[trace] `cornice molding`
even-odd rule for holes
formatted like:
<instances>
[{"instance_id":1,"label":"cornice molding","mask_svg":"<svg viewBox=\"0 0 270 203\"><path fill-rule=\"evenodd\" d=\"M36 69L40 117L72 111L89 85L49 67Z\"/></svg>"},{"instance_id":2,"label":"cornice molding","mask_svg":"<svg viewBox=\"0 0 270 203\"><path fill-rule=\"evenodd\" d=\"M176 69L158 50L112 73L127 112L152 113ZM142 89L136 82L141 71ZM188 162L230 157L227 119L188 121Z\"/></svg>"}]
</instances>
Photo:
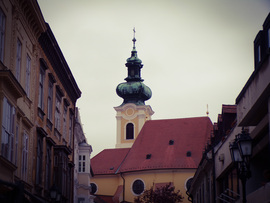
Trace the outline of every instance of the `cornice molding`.
<instances>
[{"instance_id":1,"label":"cornice molding","mask_svg":"<svg viewBox=\"0 0 270 203\"><path fill-rule=\"evenodd\" d=\"M51 64L57 76L61 82L65 90L68 94L72 101L74 105L76 101L81 96L81 92L76 82L68 65L58 44L49 25L50 24L46 24L47 28L46 32L42 33L40 37L39 38L39 42L44 52Z\"/></svg>"}]
</instances>

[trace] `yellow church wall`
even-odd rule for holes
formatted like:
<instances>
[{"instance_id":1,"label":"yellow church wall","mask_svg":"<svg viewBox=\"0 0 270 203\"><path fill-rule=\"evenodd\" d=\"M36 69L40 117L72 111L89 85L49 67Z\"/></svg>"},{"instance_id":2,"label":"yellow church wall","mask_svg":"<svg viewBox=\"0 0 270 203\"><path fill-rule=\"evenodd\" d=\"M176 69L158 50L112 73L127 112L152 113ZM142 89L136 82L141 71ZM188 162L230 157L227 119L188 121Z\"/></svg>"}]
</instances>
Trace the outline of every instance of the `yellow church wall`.
<instances>
[{"instance_id":1,"label":"yellow church wall","mask_svg":"<svg viewBox=\"0 0 270 203\"><path fill-rule=\"evenodd\" d=\"M183 196L184 198L183 202L188 203L188 197L186 194L186 190L185 186L186 182L189 178L193 177L195 172L195 169L177 169L175 170L170 170L162 171L160 170L143 172L133 173L124 174L125 182L125 200L129 202L133 202L133 201L136 196L132 191L132 185L135 180L139 179L143 181L145 185L145 190L150 189L156 183L165 183L172 182L175 187L175 191L180 190L180 192Z\"/></svg>"},{"instance_id":2,"label":"yellow church wall","mask_svg":"<svg viewBox=\"0 0 270 203\"><path fill-rule=\"evenodd\" d=\"M97 193L96 191L95 195L108 195L113 196L115 193L119 185L122 185L122 183L118 181L121 181L121 177L119 175L115 175L113 176L97 176L91 177L91 183L95 183L97 186Z\"/></svg>"}]
</instances>

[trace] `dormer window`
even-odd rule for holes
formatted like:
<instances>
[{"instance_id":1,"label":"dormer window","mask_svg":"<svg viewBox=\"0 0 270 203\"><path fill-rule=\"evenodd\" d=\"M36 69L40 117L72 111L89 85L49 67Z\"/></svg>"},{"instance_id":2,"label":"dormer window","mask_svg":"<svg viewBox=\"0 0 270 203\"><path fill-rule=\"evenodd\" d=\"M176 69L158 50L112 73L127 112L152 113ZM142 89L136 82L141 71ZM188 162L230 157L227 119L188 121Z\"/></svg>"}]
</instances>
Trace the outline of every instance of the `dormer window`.
<instances>
[{"instance_id":1,"label":"dormer window","mask_svg":"<svg viewBox=\"0 0 270 203\"><path fill-rule=\"evenodd\" d=\"M126 126L126 139L129 140L134 139L134 125L132 123L128 123Z\"/></svg>"},{"instance_id":2,"label":"dormer window","mask_svg":"<svg viewBox=\"0 0 270 203\"><path fill-rule=\"evenodd\" d=\"M186 155L187 157L191 157L191 151L187 151Z\"/></svg>"},{"instance_id":3,"label":"dormer window","mask_svg":"<svg viewBox=\"0 0 270 203\"><path fill-rule=\"evenodd\" d=\"M174 140L169 140L169 145L174 145Z\"/></svg>"}]
</instances>

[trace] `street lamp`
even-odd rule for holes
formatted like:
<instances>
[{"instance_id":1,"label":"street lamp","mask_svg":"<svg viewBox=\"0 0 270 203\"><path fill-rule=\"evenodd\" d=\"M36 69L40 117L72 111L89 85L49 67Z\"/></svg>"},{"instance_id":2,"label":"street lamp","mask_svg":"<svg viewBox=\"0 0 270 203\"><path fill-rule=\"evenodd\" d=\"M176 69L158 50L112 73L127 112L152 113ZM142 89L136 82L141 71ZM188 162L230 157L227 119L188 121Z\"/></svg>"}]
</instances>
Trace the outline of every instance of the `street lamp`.
<instances>
[{"instance_id":1,"label":"street lamp","mask_svg":"<svg viewBox=\"0 0 270 203\"><path fill-rule=\"evenodd\" d=\"M61 197L61 192L60 194L59 190L55 184L53 184L53 185L50 189L50 197L53 202L57 202L60 201Z\"/></svg>"},{"instance_id":2,"label":"street lamp","mask_svg":"<svg viewBox=\"0 0 270 203\"><path fill-rule=\"evenodd\" d=\"M240 134L236 135L234 142L230 143L230 150L232 161L237 164L237 168L239 172L239 177L242 183L243 199L243 203L247 203L246 196L246 183L247 179L251 177L251 172L249 166L249 161L252 154L252 140L248 133L242 127L242 131Z\"/></svg>"}]
</instances>

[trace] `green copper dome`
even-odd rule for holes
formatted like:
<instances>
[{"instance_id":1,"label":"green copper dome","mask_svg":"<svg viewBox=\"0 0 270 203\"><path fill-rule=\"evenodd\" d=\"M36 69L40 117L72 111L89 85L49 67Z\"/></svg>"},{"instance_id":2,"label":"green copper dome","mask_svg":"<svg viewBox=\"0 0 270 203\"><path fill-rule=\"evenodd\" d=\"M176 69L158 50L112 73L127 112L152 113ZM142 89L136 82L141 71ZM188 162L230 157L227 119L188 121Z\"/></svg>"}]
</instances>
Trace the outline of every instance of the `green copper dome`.
<instances>
[{"instance_id":1,"label":"green copper dome","mask_svg":"<svg viewBox=\"0 0 270 203\"><path fill-rule=\"evenodd\" d=\"M134 35L133 42L133 49L131 53L131 57L127 59L127 63L125 64L128 69L128 76L124 79L128 82L122 83L121 83L117 86L116 91L119 97L122 97L124 100L122 104L123 105L127 103L133 103L137 105L144 105L146 100L150 99L152 95L151 89L148 87L143 83L143 79L141 77L141 71L140 71L143 66L142 61L138 58L136 49L135 44L136 40ZM135 29L134 32L135 34Z\"/></svg>"},{"instance_id":2,"label":"green copper dome","mask_svg":"<svg viewBox=\"0 0 270 203\"><path fill-rule=\"evenodd\" d=\"M150 99L152 95L151 89L141 82L139 81L134 81L136 82L131 82L121 83L117 86L116 91L118 95L119 96L123 98L124 100L122 105L126 104L127 103L133 103L137 105L144 105L146 100Z\"/></svg>"}]
</instances>

